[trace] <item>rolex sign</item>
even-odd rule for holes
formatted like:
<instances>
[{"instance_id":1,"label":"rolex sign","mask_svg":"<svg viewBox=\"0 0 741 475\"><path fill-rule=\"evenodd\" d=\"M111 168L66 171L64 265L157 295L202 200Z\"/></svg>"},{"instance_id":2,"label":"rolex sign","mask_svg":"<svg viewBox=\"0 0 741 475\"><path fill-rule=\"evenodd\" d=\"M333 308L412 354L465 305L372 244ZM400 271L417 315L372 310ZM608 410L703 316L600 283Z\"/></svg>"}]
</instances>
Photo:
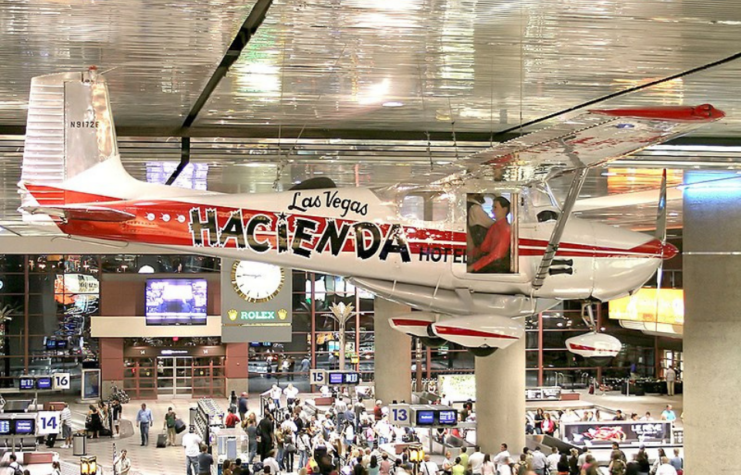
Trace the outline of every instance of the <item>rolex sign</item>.
<instances>
[{"instance_id":1,"label":"rolex sign","mask_svg":"<svg viewBox=\"0 0 741 475\"><path fill-rule=\"evenodd\" d=\"M291 342L292 306L292 280L291 271L272 265L248 261L238 261L223 258L221 275L222 323L222 343L251 342Z\"/></svg>"}]
</instances>

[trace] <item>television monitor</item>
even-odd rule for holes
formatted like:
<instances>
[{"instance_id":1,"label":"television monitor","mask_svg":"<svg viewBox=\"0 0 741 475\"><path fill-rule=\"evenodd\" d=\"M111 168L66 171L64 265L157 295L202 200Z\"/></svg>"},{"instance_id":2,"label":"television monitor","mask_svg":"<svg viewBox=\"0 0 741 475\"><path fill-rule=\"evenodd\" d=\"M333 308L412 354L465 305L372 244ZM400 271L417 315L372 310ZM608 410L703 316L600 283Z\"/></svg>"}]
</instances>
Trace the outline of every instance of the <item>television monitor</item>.
<instances>
[{"instance_id":1,"label":"television monitor","mask_svg":"<svg viewBox=\"0 0 741 475\"><path fill-rule=\"evenodd\" d=\"M339 373L331 372L329 374L329 383L332 384L343 384L343 373Z\"/></svg>"},{"instance_id":2,"label":"television monitor","mask_svg":"<svg viewBox=\"0 0 741 475\"><path fill-rule=\"evenodd\" d=\"M353 372L349 372L351 373L344 373L343 376L343 383L346 384L358 384L360 381L360 377L359 373Z\"/></svg>"},{"instance_id":3,"label":"television monitor","mask_svg":"<svg viewBox=\"0 0 741 475\"><path fill-rule=\"evenodd\" d=\"M7 435L11 434L11 420L7 419L0 419L0 436L3 435Z\"/></svg>"},{"instance_id":4,"label":"television monitor","mask_svg":"<svg viewBox=\"0 0 741 475\"><path fill-rule=\"evenodd\" d=\"M59 349L67 349L68 345L68 341L66 340L56 340L56 348Z\"/></svg>"},{"instance_id":5,"label":"television monitor","mask_svg":"<svg viewBox=\"0 0 741 475\"><path fill-rule=\"evenodd\" d=\"M457 422L457 410L439 410L439 423L442 425L455 425Z\"/></svg>"},{"instance_id":6,"label":"television monitor","mask_svg":"<svg viewBox=\"0 0 741 475\"><path fill-rule=\"evenodd\" d=\"M416 413L416 421L417 425L434 425L435 419L435 410L417 410Z\"/></svg>"},{"instance_id":7,"label":"television monitor","mask_svg":"<svg viewBox=\"0 0 741 475\"><path fill-rule=\"evenodd\" d=\"M43 390L53 389L52 388L52 378L50 377L40 377L36 379L36 389Z\"/></svg>"},{"instance_id":8,"label":"television monitor","mask_svg":"<svg viewBox=\"0 0 741 475\"><path fill-rule=\"evenodd\" d=\"M13 422L13 433L16 435L31 435L35 434L35 419L16 419L11 422Z\"/></svg>"},{"instance_id":9,"label":"television monitor","mask_svg":"<svg viewBox=\"0 0 741 475\"><path fill-rule=\"evenodd\" d=\"M48 350L52 350L57 348L57 341L54 339L50 338L46 338L45 344L45 348Z\"/></svg>"},{"instance_id":10,"label":"television monitor","mask_svg":"<svg viewBox=\"0 0 741 475\"><path fill-rule=\"evenodd\" d=\"M337 341L328 341L328 351L339 351L339 342Z\"/></svg>"},{"instance_id":11,"label":"television monitor","mask_svg":"<svg viewBox=\"0 0 741 475\"><path fill-rule=\"evenodd\" d=\"M30 377L23 377L19 378L19 389L22 390L31 390L35 389L35 379Z\"/></svg>"},{"instance_id":12,"label":"television monitor","mask_svg":"<svg viewBox=\"0 0 741 475\"><path fill-rule=\"evenodd\" d=\"M145 316L147 325L207 325L207 281L203 279L149 279L146 283L146 296Z\"/></svg>"}]
</instances>

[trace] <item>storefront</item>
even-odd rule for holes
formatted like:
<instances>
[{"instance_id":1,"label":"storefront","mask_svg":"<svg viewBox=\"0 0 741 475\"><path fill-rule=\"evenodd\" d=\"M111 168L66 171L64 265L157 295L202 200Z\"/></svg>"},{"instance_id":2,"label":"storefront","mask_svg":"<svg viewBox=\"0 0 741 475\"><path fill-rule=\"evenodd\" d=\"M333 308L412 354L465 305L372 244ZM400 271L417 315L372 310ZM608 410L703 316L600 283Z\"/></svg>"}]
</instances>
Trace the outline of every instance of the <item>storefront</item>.
<instances>
[{"instance_id":1,"label":"storefront","mask_svg":"<svg viewBox=\"0 0 741 475\"><path fill-rule=\"evenodd\" d=\"M223 345L208 346L196 345L195 339L187 338L183 339L177 338L166 342L170 345L163 347L141 346L133 346L140 341L133 339L124 339L124 364L123 387L131 397L137 398L172 397L222 397L226 395L225 373L226 351Z\"/></svg>"}]
</instances>

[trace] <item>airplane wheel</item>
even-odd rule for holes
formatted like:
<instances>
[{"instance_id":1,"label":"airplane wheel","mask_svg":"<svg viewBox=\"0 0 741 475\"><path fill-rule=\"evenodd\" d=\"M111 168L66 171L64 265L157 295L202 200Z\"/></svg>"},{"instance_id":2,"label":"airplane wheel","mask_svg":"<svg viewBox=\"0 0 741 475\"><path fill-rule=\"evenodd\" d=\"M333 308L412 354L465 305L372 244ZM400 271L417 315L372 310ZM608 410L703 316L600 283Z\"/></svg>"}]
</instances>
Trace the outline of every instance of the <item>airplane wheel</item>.
<instances>
[{"instance_id":1,"label":"airplane wheel","mask_svg":"<svg viewBox=\"0 0 741 475\"><path fill-rule=\"evenodd\" d=\"M475 356L480 357L484 357L489 356L496 352L498 348L494 347L478 347L474 348L468 348L468 351Z\"/></svg>"},{"instance_id":2,"label":"airplane wheel","mask_svg":"<svg viewBox=\"0 0 741 475\"><path fill-rule=\"evenodd\" d=\"M420 339L424 345L430 348L439 348L445 344L446 340L439 338L424 337L420 337Z\"/></svg>"}]
</instances>

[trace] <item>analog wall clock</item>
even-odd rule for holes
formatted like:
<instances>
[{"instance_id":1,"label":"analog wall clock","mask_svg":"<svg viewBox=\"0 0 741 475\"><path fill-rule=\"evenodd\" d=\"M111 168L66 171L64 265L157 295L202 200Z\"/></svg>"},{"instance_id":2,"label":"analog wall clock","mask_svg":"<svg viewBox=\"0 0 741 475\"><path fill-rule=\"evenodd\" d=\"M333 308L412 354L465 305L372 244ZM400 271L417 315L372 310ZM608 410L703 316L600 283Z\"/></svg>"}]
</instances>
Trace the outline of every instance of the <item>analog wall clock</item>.
<instances>
[{"instance_id":1,"label":"analog wall clock","mask_svg":"<svg viewBox=\"0 0 741 475\"><path fill-rule=\"evenodd\" d=\"M231 282L234 290L245 300L252 303L263 303L272 299L279 293L283 286L285 278L284 270L280 267L274 265L249 261L235 261L232 267L231 274Z\"/></svg>"}]
</instances>

